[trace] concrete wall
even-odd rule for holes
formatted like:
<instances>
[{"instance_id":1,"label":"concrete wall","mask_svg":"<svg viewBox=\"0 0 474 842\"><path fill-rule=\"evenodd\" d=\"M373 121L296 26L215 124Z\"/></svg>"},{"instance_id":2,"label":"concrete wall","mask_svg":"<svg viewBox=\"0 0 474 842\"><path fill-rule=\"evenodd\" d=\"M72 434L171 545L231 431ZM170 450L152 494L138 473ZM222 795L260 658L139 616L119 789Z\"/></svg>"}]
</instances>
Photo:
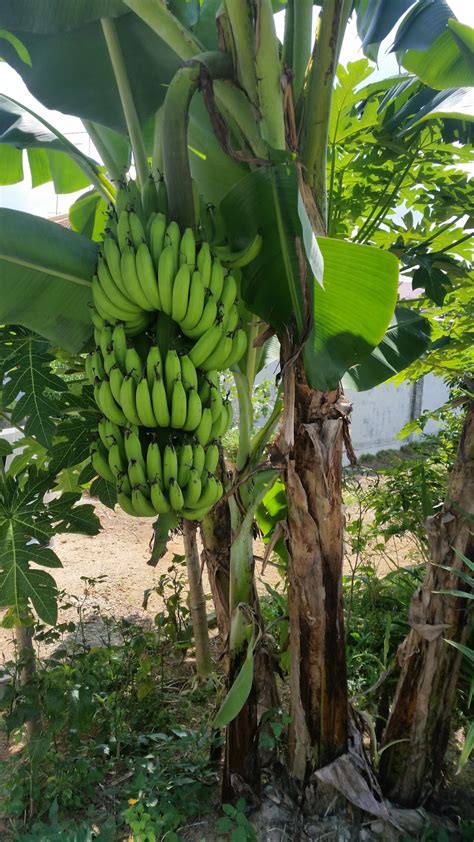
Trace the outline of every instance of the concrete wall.
<instances>
[{"instance_id":1,"label":"concrete wall","mask_svg":"<svg viewBox=\"0 0 474 842\"><path fill-rule=\"evenodd\" d=\"M391 384L383 384L372 390L360 393L348 391L347 395L353 404L351 430L353 445L358 456L367 453L375 453L384 449L396 449L409 440L397 438L399 432L404 425L424 411L438 409L446 400L449 393L444 383L433 375L428 375L418 384L402 384L398 387ZM425 429L430 432L436 429L436 422L430 420Z\"/></svg>"}]
</instances>

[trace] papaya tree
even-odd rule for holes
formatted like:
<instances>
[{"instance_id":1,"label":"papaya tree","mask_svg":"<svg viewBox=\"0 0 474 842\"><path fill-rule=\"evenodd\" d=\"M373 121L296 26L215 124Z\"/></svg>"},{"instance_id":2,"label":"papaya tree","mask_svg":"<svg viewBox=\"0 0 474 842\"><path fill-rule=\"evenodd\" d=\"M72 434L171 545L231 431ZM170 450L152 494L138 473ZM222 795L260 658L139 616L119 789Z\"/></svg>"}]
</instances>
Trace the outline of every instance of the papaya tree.
<instances>
[{"instance_id":1,"label":"papaya tree","mask_svg":"<svg viewBox=\"0 0 474 842\"><path fill-rule=\"evenodd\" d=\"M101 262L98 243L114 233L121 197L133 188L137 207L144 207L151 182L162 211L183 237L188 229L201 250L203 242L235 272L240 320L247 346L232 364L239 399L239 449L234 473L221 469L222 499L209 513L202 512L205 555L212 565L211 581L229 637L229 693L216 718L215 727L228 726L223 793L231 798L248 786L259 791L257 700L268 672L254 580L252 529L256 508L279 475L284 478L288 494L289 605L291 650L290 772L303 784L314 766L327 764L346 750L348 714L342 606L342 450L347 443L350 406L339 383L346 372L373 364L395 311L399 265L394 253L366 242L380 216L362 208L366 239L338 234L334 208L336 156L344 138L330 129L334 81L344 32L353 4L347 0L328 0L322 7L314 46L311 2L288 1L283 44L277 41L271 0L190 3L143 0L88 0L68 9L56 0L1 2L0 24L9 36L1 42L3 55L42 103L81 117L103 163L82 156L48 124L6 97L2 99L3 143L21 179L21 150L26 149L34 184L52 177L59 184L59 168L68 166L62 189L88 181L92 188L70 208L74 234L24 213L1 211L0 252L3 291L0 314L6 323L23 325L75 354L93 348L90 303L100 306L91 281ZM440 0L434 17L419 0L397 30L396 48L412 74L406 100L421 95L428 114L455 107L426 86L462 86L468 71L469 35ZM251 440L251 395L256 374L265 357L265 345L274 333L280 340L283 408L281 435L269 461L265 448L281 416L279 398L267 426ZM355 2L359 31L368 54L375 59L378 46L407 8L407 3L381 4ZM425 78L424 55L431 50L444 58L447 77ZM125 323L147 335L147 319L132 325L132 313L120 300ZM413 357L427 343L414 332L409 338ZM397 334L391 333L392 368L397 365ZM126 175L133 160L135 182ZM148 504L135 494L144 513ZM373 382L387 378L378 370ZM408 356L399 353L400 369Z\"/></svg>"}]
</instances>

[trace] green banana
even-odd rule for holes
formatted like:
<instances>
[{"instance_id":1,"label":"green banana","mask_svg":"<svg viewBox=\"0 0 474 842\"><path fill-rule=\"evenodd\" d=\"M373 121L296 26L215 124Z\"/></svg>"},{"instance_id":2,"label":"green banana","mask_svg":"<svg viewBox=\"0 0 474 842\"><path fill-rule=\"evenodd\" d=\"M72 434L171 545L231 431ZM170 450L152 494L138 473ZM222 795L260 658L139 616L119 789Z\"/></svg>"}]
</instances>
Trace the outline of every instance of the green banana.
<instances>
[{"instance_id":1,"label":"green banana","mask_svg":"<svg viewBox=\"0 0 474 842\"><path fill-rule=\"evenodd\" d=\"M214 349L200 364L200 368L204 371L221 370L223 366L223 363L229 355L232 348L232 337L226 332Z\"/></svg>"},{"instance_id":2,"label":"green banana","mask_svg":"<svg viewBox=\"0 0 474 842\"><path fill-rule=\"evenodd\" d=\"M117 501L121 508L128 514L132 516L137 516L137 512L136 512L131 499L123 490L117 494Z\"/></svg>"},{"instance_id":3,"label":"green banana","mask_svg":"<svg viewBox=\"0 0 474 842\"><path fill-rule=\"evenodd\" d=\"M110 236L106 236L103 243L103 253L110 273L114 282L118 288L124 295L128 294L122 275L121 268L121 252L119 247L114 238Z\"/></svg>"},{"instance_id":4,"label":"green banana","mask_svg":"<svg viewBox=\"0 0 474 842\"><path fill-rule=\"evenodd\" d=\"M193 454L193 449L191 444L185 443L180 447L178 458L178 483L182 490L187 484L189 479L192 466Z\"/></svg>"},{"instance_id":5,"label":"green banana","mask_svg":"<svg viewBox=\"0 0 474 842\"><path fill-rule=\"evenodd\" d=\"M112 423L104 417L99 420L98 425L98 431L99 437L105 449L108 449L109 443L107 437L107 424Z\"/></svg>"},{"instance_id":6,"label":"green banana","mask_svg":"<svg viewBox=\"0 0 474 842\"><path fill-rule=\"evenodd\" d=\"M146 457L146 470L148 479L150 483L158 482L163 483L163 470L161 453L159 445L157 442L151 442L148 447Z\"/></svg>"},{"instance_id":7,"label":"green banana","mask_svg":"<svg viewBox=\"0 0 474 842\"><path fill-rule=\"evenodd\" d=\"M85 356L84 361L84 373L87 380L91 385L94 383L95 376L96 376L93 370L92 365L93 352L90 352Z\"/></svg>"},{"instance_id":8,"label":"green banana","mask_svg":"<svg viewBox=\"0 0 474 842\"><path fill-rule=\"evenodd\" d=\"M111 391L115 401L120 405L120 397L121 389L124 377L118 365L115 363L111 368L109 372L109 379Z\"/></svg>"},{"instance_id":9,"label":"green banana","mask_svg":"<svg viewBox=\"0 0 474 842\"><path fill-rule=\"evenodd\" d=\"M188 482L183 492L184 504L187 507L191 507L195 505L199 499L202 491L201 472L196 471L196 468L191 468L189 475Z\"/></svg>"},{"instance_id":10,"label":"green banana","mask_svg":"<svg viewBox=\"0 0 474 842\"><path fill-rule=\"evenodd\" d=\"M106 375L103 363L103 359L100 350L96 350L92 355L91 362L91 368L95 378L102 380L104 379Z\"/></svg>"},{"instance_id":11,"label":"green banana","mask_svg":"<svg viewBox=\"0 0 474 842\"><path fill-rule=\"evenodd\" d=\"M145 470L145 461L143 455L142 447L139 436L136 432L130 430L126 430L124 438L124 446L127 463L131 462L131 461L140 463Z\"/></svg>"},{"instance_id":12,"label":"green banana","mask_svg":"<svg viewBox=\"0 0 474 842\"><path fill-rule=\"evenodd\" d=\"M221 415L223 403L221 395L220 390L213 385L210 388L209 406L211 410L211 412L213 423Z\"/></svg>"},{"instance_id":13,"label":"green banana","mask_svg":"<svg viewBox=\"0 0 474 842\"><path fill-rule=\"evenodd\" d=\"M124 326L119 324L114 327L111 336L112 347L116 362L119 365L123 372L125 372L124 365L125 367L125 359L127 347L127 341Z\"/></svg>"},{"instance_id":14,"label":"green banana","mask_svg":"<svg viewBox=\"0 0 474 842\"><path fill-rule=\"evenodd\" d=\"M245 247L239 251L233 252L226 246L214 246L213 249L214 254L227 266L234 268L241 268L247 265L257 257L261 250L263 244L263 240L261 235L257 233L252 241Z\"/></svg>"},{"instance_id":15,"label":"green banana","mask_svg":"<svg viewBox=\"0 0 474 842\"><path fill-rule=\"evenodd\" d=\"M198 502L196 508L212 507L216 503L219 498L219 485L217 479L212 473L207 473L207 479L204 483L202 492Z\"/></svg>"},{"instance_id":16,"label":"green banana","mask_svg":"<svg viewBox=\"0 0 474 842\"><path fill-rule=\"evenodd\" d=\"M196 370L188 355L186 354L180 356L181 374L183 384L186 389L193 388L197 390L198 388L198 379Z\"/></svg>"},{"instance_id":17,"label":"green banana","mask_svg":"<svg viewBox=\"0 0 474 842\"><path fill-rule=\"evenodd\" d=\"M93 306L89 305L90 307L90 311L91 319L95 329L101 330L105 325L105 321L95 309Z\"/></svg>"},{"instance_id":18,"label":"green banana","mask_svg":"<svg viewBox=\"0 0 474 842\"><path fill-rule=\"evenodd\" d=\"M201 399L196 389L192 388L187 391L187 413L184 425L183 426L183 430L187 432L192 432L199 426L202 415L202 404Z\"/></svg>"},{"instance_id":19,"label":"green banana","mask_svg":"<svg viewBox=\"0 0 474 842\"><path fill-rule=\"evenodd\" d=\"M105 371L108 377L112 368L116 364L115 356L111 348L103 357L103 365Z\"/></svg>"},{"instance_id":20,"label":"green banana","mask_svg":"<svg viewBox=\"0 0 474 842\"><path fill-rule=\"evenodd\" d=\"M130 498L132 489L129 481L127 473L122 473L117 477L116 486L117 493L124 492Z\"/></svg>"},{"instance_id":21,"label":"green banana","mask_svg":"<svg viewBox=\"0 0 474 842\"><path fill-rule=\"evenodd\" d=\"M176 379L173 386L171 400L171 427L175 429L182 429L186 423L187 417L187 403L186 392L180 379Z\"/></svg>"},{"instance_id":22,"label":"green banana","mask_svg":"<svg viewBox=\"0 0 474 842\"><path fill-rule=\"evenodd\" d=\"M98 347L99 347L103 357L105 356L112 346L112 328L107 325L100 332Z\"/></svg>"},{"instance_id":23,"label":"green banana","mask_svg":"<svg viewBox=\"0 0 474 842\"><path fill-rule=\"evenodd\" d=\"M107 419L105 428L106 432L107 447L109 447L113 444L117 444L119 448L122 459L126 458L124 443L124 437L121 428L117 425Z\"/></svg>"},{"instance_id":24,"label":"green banana","mask_svg":"<svg viewBox=\"0 0 474 842\"><path fill-rule=\"evenodd\" d=\"M183 508L180 513L181 517L187 520L194 521L201 521L205 516L213 507L208 505L207 507L203 507L194 509L190 508Z\"/></svg>"},{"instance_id":25,"label":"green banana","mask_svg":"<svg viewBox=\"0 0 474 842\"><path fill-rule=\"evenodd\" d=\"M131 503L136 515L143 517L156 517L156 511L153 505L139 488L133 488L131 498Z\"/></svg>"},{"instance_id":26,"label":"green banana","mask_svg":"<svg viewBox=\"0 0 474 842\"><path fill-rule=\"evenodd\" d=\"M155 482L150 485L151 493L151 501L156 513L159 514L164 514L170 511L170 507L169 503L166 498L159 482Z\"/></svg>"},{"instance_id":27,"label":"green banana","mask_svg":"<svg viewBox=\"0 0 474 842\"><path fill-rule=\"evenodd\" d=\"M117 239L120 251L123 252L126 247L128 246L132 239L129 224L128 212L124 210L118 214L117 229Z\"/></svg>"},{"instance_id":28,"label":"green banana","mask_svg":"<svg viewBox=\"0 0 474 842\"><path fill-rule=\"evenodd\" d=\"M172 297L172 306L171 315L174 321L180 323L185 317L188 305L189 291L191 280L191 273L190 268L187 263L183 263L178 270L173 282Z\"/></svg>"},{"instance_id":29,"label":"green banana","mask_svg":"<svg viewBox=\"0 0 474 842\"><path fill-rule=\"evenodd\" d=\"M181 380L181 366L179 357L177 351L171 348L167 353L165 360L165 365L164 369L165 375L165 383L168 400L170 403L173 390L174 384L177 379Z\"/></svg>"},{"instance_id":30,"label":"green banana","mask_svg":"<svg viewBox=\"0 0 474 842\"><path fill-rule=\"evenodd\" d=\"M175 275L175 257L172 245L166 245L161 254L158 263L158 287L161 304L161 308L167 315L171 315L172 311L172 300L173 282Z\"/></svg>"},{"instance_id":31,"label":"green banana","mask_svg":"<svg viewBox=\"0 0 474 842\"><path fill-rule=\"evenodd\" d=\"M166 218L163 213L157 213L157 214L152 223L150 231L150 249L155 266L158 267L158 262L164 247L164 237L166 229Z\"/></svg>"},{"instance_id":32,"label":"green banana","mask_svg":"<svg viewBox=\"0 0 474 842\"><path fill-rule=\"evenodd\" d=\"M152 400L147 379L146 377L142 377L137 386L136 393L136 407L138 416L142 425L148 428L154 428L158 426L158 424L153 411Z\"/></svg>"},{"instance_id":33,"label":"green banana","mask_svg":"<svg viewBox=\"0 0 474 842\"><path fill-rule=\"evenodd\" d=\"M117 286L114 282L105 261L100 257L97 266L97 276L101 287L106 297L117 307L125 311L129 311L136 315L140 315L140 309L134 304L129 295L125 295Z\"/></svg>"},{"instance_id":34,"label":"green banana","mask_svg":"<svg viewBox=\"0 0 474 842\"><path fill-rule=\"evenodd\" d=\"M132 375L125 375L120 392L120 402L126 421L131 424L139 426L141 422L136 410L136 403L135 399L136 391L136 382Z\"/></svg>"},{"instance_id":35,"label":"green banana","mask_svg":"<svg viewBox=\"0 0 474 842\"><path fill-rule=\"evenodd\" d=\"M227 317L233 304L234 304L237 296L237 284L234 276L230 274L225 279L224 285L220 299L220 303L225 317Z\"/></svg>"},{"instance_id":36,"label":"green banana","mask_svg":"<svg viewBox=\"0 0 474 842\"><path fill-rule=\"evenodd\" d=\"M193 328L197 325L202 316L205 302L205 289L200 274L197 270L192 276L190 287L188 304L185 317L181 322L180 326L183 332Z\"/></svg>"},{"instance_id":37,"label":"green banana","mask_svg":"<svg viewBox=\"0 0 474 842\"><path fill-rule=\"evenodd\" d=\"M194 328L183 330L183 331L188 338L196 339L203 335L212 325L216 321L218 310L216 297L210 292L208 292L204 307L199 321Z\"/></svg>"},{"instance_id":38,"label":"green banana","mask_svg":"<svg viewBox=\"0 0 474 842\"><path fill-rule=\"evenodd\" d=\"M136 253L136 269L141 288L149 304L148 309L161 310L161 301L158 288L158 284L152 258L146 242L142 242L139 246Z\"/></svg>"},{"instance_id":39,"label":"green banana","mask_svg":"<svg viewBox=\"0 0 474 842\"><path fill-rule=\"evenodd\" d=\"M217 300L219 300L223 291L225 274L224 276L224 270L219 260L215 259L212 264L211 274L209 287L212 292L215 296Z\"/></svg>"},{"instance_id":40,"label":"green banana","mask_svg":"<svg viewBox=\"0 0 474 842\"><path fill-rule=\"evenodd\" d=\"M158 211L162 213L166 216L168 211L168 203L167 190L165 182L163 177L161 177L158 185L157 190L158 202L157 200L158 207Z\"/></svg>"},{"instance_id":41,"label":"green banana","mask_svg":"<svg viewBox=\"0 0 474 842\"><path fill-rule=\"evenodd\" d=\"M205 455L205 459L204 468L210 473L214 474L218 464L219 458L219 450L217 444L211 444L206 448Z\"/></svg>"},{"instance_id":42,"label":"green banana","mask_svg":"<svg viewBox=\"0 0 474 842\"><path fill-rule=\"evenodd\" d=\"M149 313L143 313L140 318L132 321L125 321L124 327L126 332L127 336L135 336L142 333L148 327L150 319Z\"/></svg>"},{"instance_id":43,"label":"green banana","mask_svg":"<svg viewBox=\"0 0 474 842\"><path fill-rule=\"evenodd\" d=\"M221 323L214 323L196 342L189 354L190 359L197 369L199 368L204 361L208 359L215 349L222 338L223 332Z\"/></svg>"},{"instance_id":44,"label":"green banana","mask_svg":"<svg viewBox=\"0 0 474 842\"><path fill-rule=\"evenodd\" d=\"M178 466L177 453L175 448L171 443L165 446L163 457L163 479L164 487L167 491L169 488L171 479L177 480L178 470Z\"/></svg>"},{"instance_id":45,"label":"green banana","mask_svg":"<svg viewBox=\"0 0 474 842\"><path fill-rule=\"evenodd\" d=\"M196 259L196 245L194 233L191 228L186 228L181 239L179 247L179 266L187 264L190 269L194 270Z\"/></svg>"},{"instance_id":46,"label":"green banana","mask_svg":"<svg viewBox=\"0 0 474 842\"><path fill-rule=\"evenodd\" d=\"M102 329L94 328L93 337L94 335L95 348L100 347L101 337L102 333Z\"/></svg>"},{"instance_id":47,"label":"green banana","mask_svg":"<svg viewBox=\"0 0 474 842\"><path fill-rule=\"evenodd\" d=\"M96 308L100 315L108 322L116 320L126 322L135 320L137 317L137 309L124 309L117 305L115 301L113 303L106 295L96 275L92 280L91 286L93 301ZM130 303L130 307L135 306Z\"/></svg>"},{"instance_id":48,"label":"green banana","mask_svg":"<svg viewBox=\"0 0 474 842\"><path fill-rule=\"evenodd\" d=\"M239 362L243 356L246 350L248 341L246 332L241 328L235 331L232 341L232 348L228 356L223 363L223 369L229 368Z\"/></svg>"},{"instance_id":49,"label":"green banana","mask_svg":"<svg viewBox=\"0 0 474 842\"><path fill-rule=\"evenodd\" d=\"M122 253L121 262L121 269L123 278L130 298L143 310L150 311L154 309L144 292L141 285L137 270L136 257L134 249L130 246L126 246Z\"/></svg>"},{"instance_id":50,"label":"green banana","mask_svg":"<svg viewBox=\"0 0 474 842\"><path fill-rule=\"evenodd\" d=\"M208 378L204 377L202 380L201 385L199 391L199 396L204 407L209 405L211 384Z\"/></svg>"},{"instance_id":51,"label":"green banana","mask_svg":"<svg viewBox=\"0 0 474 842\"><path fill-rule=\"evenodd\" d=\"M142 189L142 204L145 218L149 219L151 215L157 211L157 194L155 182L151 172L146 179Z\"/></svg>"},{"instance_id":52,"label":"green banana","mask_svg":"<svg viewBox=\"0 0 474 842\"><path fill-rule=\"evenodd\" d=\"M127 205L129 211L133 211L139 216L142 221L145 219L140 190L137 183L134 179L130 179L127 183L128 200Z\"/></svg>"},{"instance_id":53,"label":"green banana","mask_svg":"<svg viewBox=\"0 0 474 842\"><path fill-rule=\"evenodd\" d=\"M120 425L126 423L126 418L120 406L115 401L108 380L103 380L100 385L98 393L99 401L99 407L104 415L113 422Z\"/></svg>"},{"instance_id":54,"label":"green banana","mask_svg":"<svg viewBox=\"0 0 474 842\"><path fill-rule=\"evenodd\" d=\"M229 311L229 312L225 321L225 331L228 333L232 333L236 330L239 323L239 315L237 307L234 303Z\"/></svg>"},{"instance_id":55,"label":"green banana","mask_svg":"<svg viewBox=\"0 0 474 842\"><path fill-rule=\"evenodd\" d=\"M159 426L165 428L170 426L171 421L166 391L162 375L156 370L155 377L152 389L152 404L154 414Z\"/></svg>"},{"instance_id":56,"label":"green banana","mask_svg":"<svg viewBox=\"0 0 474 842\"><path fill-rule=\"evenodd\" d=\"M146 375L150 389L152 389L154 383L156 370L161 374L163 369L162 359L158 344L155 343L151 346L147 356L146 365Z\"/></svg>"},{"instance_id":57,"label":"green banana","mask_svg":"<svg viewBox=\"0 0 474 842\"><path fill-rule=\"evenodd\" d=\"M175 511L180 511L184 505L183 493L178 482L176 478L171 478L168 492L171 506Z\"/></svg>"},{"instance_id":58,"label":"green banana","mask_svg":"<svg viewBox=\"0 0 474 842\"><path fill-rule=\"evenodd\" d=\"M128 464L128 477L133 488L134 487L142 487L147 493L148 487L148 482L142 461L131 460Z\"/></svg>"},{"instance_id":59,"label":"green banana","mask_svg":"<svg viewBox=\"0 0 474 842\"><path fill-rule=\"evenodd\" d=\"M128 219L132 242L135 250L138 250L140 244L146 242L146 233L139 215L134 211L130 211Z\"/></svg>"},{"instance_id":60,"label":"green banana","mask_svg":"<svg viewBox=\"0 0 474 842\"><path fill-rule=\"evenodd\" d=\"M150 247L151 239L151 230L153 223L154 220L158 212L154 211L149 214L148 216L145 228L146 232L147 242Z\"/></svg>"},{"instance_id":61,"label":"green banana","mask_svg":"<svg viewBox=\"0 0 474 842\"><path fill-rule=\"evenodd\" d=\"M203 446L198 442L193 445L193 467L197 473L200 478L204 469L205 461L205 452Z\"/></svg>"},{"instance_id":62,"label":"green banana","mask_svg":"<svg viewBox=\"0 0 474 842\"><path fill-rule=\"evenodd\" d=\"M97 449L91 449L91 461L94 469L98 475L108 482L115 483L115 477L110 468L107 461L102 453Z\"/></svg>"},{"instance_id":63,"label":"green banana","mask_svg":"<svg viewBox=\"0 0 474 842\"><path fill-rule=\"evenodd\" d=\"M133 376L137 383L143 376L143 364L141 358L136 349L132 346L126 350L125 367L126 374Z\"/></svg>"},{"instance_id":64,"label":"green banana","mask_svg":"<svg viewBox=\"0 0 474 842\"><path fill-rule=\"evenodd\" d=\"M205 288L209 288L210 284L212 271L212 258L208 242L203 242L199 251L197 258L197 268L200 273L202 282Z\"/></svg>"},{"instance_id":65,"label":"green banana","mask_svg":"<svg viewBox=\"0 0 474 842\"><path fill-rule=\"evenodd\" d=\"M226 432L232 426L233 420L233 406L231 401L227 399L224 403L223 407L227 412Z\"/></svg>"},{"instance_id":66,"label":"green banana","mask_svg":"<svg viewBox=\"0 0 474 842\"><path fill-rule=\"evenodd\" d=\"M179 226L175 221L171 221L166 228L165 237L165 245L170 245L173 253L173 277L176 273L179 265L179 253L181 236Z\"/></svg>"},{"instance_id":67,"label":"green banana","mask_svg":"<svg viewBox=\"0 0 474 842\"><path fill-rule=\"evenodd\" d=\"M203 409L201 420L195 431L195 435L199 443L204 447L207 445L211 438L212 424L213 424L211 410L207 407Z\"/></svg>"},{"instance_id":68,"label":"green banana","mask_svg":"<svg viewBox=\"0 0 474 842\"><path fill-rule=\"evenodd\" d=\"M118 444L113 444L109 449L108 458L109 466L111 471L114 476L114 481L121 474L126 470L126 463L123 459Z\"/></svg>"}]
</instances>

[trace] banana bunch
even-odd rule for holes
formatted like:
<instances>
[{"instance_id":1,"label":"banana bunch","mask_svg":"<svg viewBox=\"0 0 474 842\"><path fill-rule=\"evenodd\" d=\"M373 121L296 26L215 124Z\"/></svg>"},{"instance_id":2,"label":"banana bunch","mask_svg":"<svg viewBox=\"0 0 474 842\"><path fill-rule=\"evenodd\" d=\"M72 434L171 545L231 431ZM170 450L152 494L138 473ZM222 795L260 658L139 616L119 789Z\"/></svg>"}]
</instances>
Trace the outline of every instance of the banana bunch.
<instances>
[{"instance_id":1,"label":"banana bunch","mask_svg":"<svg viewBox=\"0 0 474 842\"><path fill-rule=\"evenodd\" d=\"M174 510L179 516L199 521L215 504L223 493L222 483L215 475L219 457L219 451L216 442L205 447L194 438L188 438L177 444L171 439L162 447L155 437L140 435L140 429L133 425L122 427L103 417L98 424L99 439L92 445L91 452L92 464L98 475L116 486L118 502L124 511L133 516L153 517ZM143 445L144 438L150 439Z\"/></svg>"},{"instance_id":2,"label":"banana bunch","mask_svg":"<svg viewBox=\"0 0 474 842\"><path fill-rule=\"evenodd\" d=\"M129 346L124 326L120 324L113 327L107 325L95 331L96 349L87 356L85 363L86 374L94 390L95 401L103 415L112 422L119 425L131 424L149 429L168 428L194 434L198 442L203 446L225 434L232 422L231 403L222 399L217 371L212 371L206 374L197 371L188 355L172 349L167 351L164 361L157 343L151 344L144 360L133 345Z\"/></svg>"},{"instance_id":3,"label":"banana bunch","mask_svg":"<svg viewBox=\"0 0 474 842\"><path fill-rule=\"evenodd\" d=\"M133 180L119 186L115 208L111 209L92 284L91 318L94 326L95 349L85 359L85 373L94 391L94 399L103 417L99 425L99 437L92 449L92 464L99 475L116 485L120 506L131 515L152 516L172 510L184 517L199 519L222 496L222 485L215 476L218 454L217 443L232 424L232 406L222 395L218 372L238 363L247 349L247 336L239 317L237 280L231 270L245 265L257 255L263 243L259 234L243 251L232 253L226 246L211 248L208 242L197 243L192 229L181 231L176 222L167 220L167 194L162 182L157 186L151 175L141 193Z\"/></svg>"}]
</instances>

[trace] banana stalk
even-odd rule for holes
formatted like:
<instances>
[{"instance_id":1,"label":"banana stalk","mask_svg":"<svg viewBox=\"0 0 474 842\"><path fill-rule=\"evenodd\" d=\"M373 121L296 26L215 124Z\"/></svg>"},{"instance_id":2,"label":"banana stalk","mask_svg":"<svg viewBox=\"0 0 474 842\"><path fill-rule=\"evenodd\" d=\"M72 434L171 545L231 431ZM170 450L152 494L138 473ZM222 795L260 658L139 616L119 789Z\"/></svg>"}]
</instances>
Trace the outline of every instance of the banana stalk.
<instances>
[{"instance_id":1,"label":"banana stalk","mask_svg":"<svg viewBox=\"0 0 474 842\"><path fill-rule=\"evenodd\" d=\"M183 520L184 545L190 594L190 607L196 655L196 670L199 678L204 679L208 677L212 671L213 667L211 652L209 642L206 606L206 600L202 584L201 568L196 538L196 526L188 520Z\"/></svg>"},{"instance_id":2,"label":"banana stalk","mask_svg":"<svg viewBox=\"0 0 474 842\"><path fill-rule=\"evenodd\" d=\"M187 137L189 110L192 98L198 87L203 64L214 77L228 77L232 72L230 57L220 53L205 53L195 57L195 60L178 70L168 88L163 108L163 119L162 146L164 170L169 202L169 218L178 222L182 229L189 228L194 229L196 225L194 200L189 160Z\"/></svg>"}]
</instances>

